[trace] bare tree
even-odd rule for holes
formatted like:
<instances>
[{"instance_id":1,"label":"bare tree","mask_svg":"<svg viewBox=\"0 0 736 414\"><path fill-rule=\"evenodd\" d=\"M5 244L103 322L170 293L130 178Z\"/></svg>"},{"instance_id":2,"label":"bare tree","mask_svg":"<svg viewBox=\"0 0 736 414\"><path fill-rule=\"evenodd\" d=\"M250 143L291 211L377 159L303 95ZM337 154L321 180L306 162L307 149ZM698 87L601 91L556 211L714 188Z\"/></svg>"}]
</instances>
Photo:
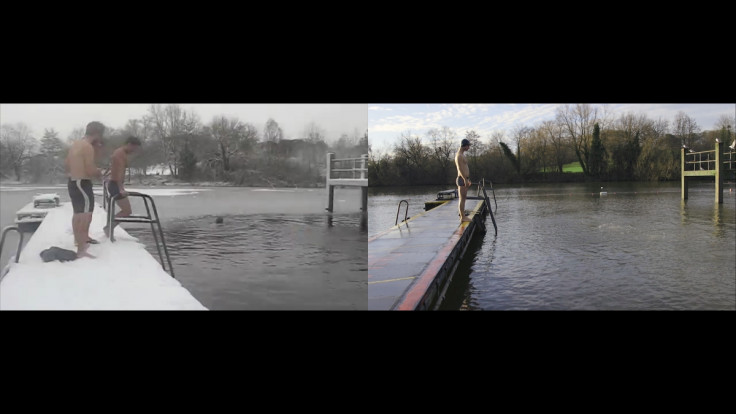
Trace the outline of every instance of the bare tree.
<instances>
[{"instance_id":1,"label":"bare tree","mask_svg":"<svg viewBox=\"0 0 736 414\"><path fill-rule=\"evenodd\" d=\"M568 105L562 105L557 108L557 119L565 128L570 136L573 148L583 171L586 176L590 174L588 167L588 161L590 154L590 150L593 128L598 121L598 109L588 104Z\"/></svg>"},{"instance_id":2,"label":"bare tree","mask_svg":"<svg viewBox=\"0 0 736 414\"><path fill-rule=\"evenodd\" d=\"M31 134L29 127L23 123L18 123L14 125L2 125L0 128L0 141L2 142L3 156L2 160L3 164L0 167L12 169L17 181L20 181L23 168L26 162L30 159L37 142Z\"/></svg>"},{"instance_id":3,"label":"bare tree","mask_svg":"<svg viewBox=\"0 0 736 414\"><path fill-rule=\"evenodd\" d=\"M394 151L397 156L406 160L407 165L411 167L418 167L418 169L423 170L426 165L426 161L430 155L429 148L423 145L420 137L413 135L408 131L401 134L399 138L399 143L395 145Z\"/></svg>"},{"instance_id":4,"label":"bare tree","mask_svg":"<svg viewBox=\"0 0 736 414\"><path fill-rule=\"evenodd\" d=\"M543 131L547 136L548 141L551 143L552 151L553 152L552 157L559 173L563 173L564 164L566 160L567 146L567 142L565 138L565 130L562 124L553 120L546 120L540 125L539 129Z\"/></svg>"},{"instance_id":5,"label":"bare tree","mask_svg":"<svg viewBox=\"0 0 736 414\"><path fill-rule=\"evenodd\" d=\"M674 134L680 138L683 145L692 148L697 140L700 128L694 118L692 118L682 111L679 111L675 116L673 127L674 127Z\"/></svg>"},{"instance_id":6,"label":"bare tree","mask_svg":"<svg viewBox=\"0 0 736 414\"><path fill-rule=\"evenodd\" d=\"M199 119L195 113L184 110L178 105L174 104L163 107L159 104L153 104L149 109L149 113L144 119L151 125L152 131L152 135L157 138L160 143L172 176L178 176L179 156L186 143L188 138L197 133L200 126Z\"/></svg>"},{"instance_id":7,"label":"bare tree","mask_svg":"<svg viewBox=\"0 0 736 414\"><path fill-rule=\"evenodd\" d=\"M717 120L715 124L715 130L719 130L723 128L729 129L729 126L731 131L736 131L735 124L736 126L736 117L726 114L721 114Z\"/></svg>"},{"instance_id":8,"label":"bare tree","mask_svg":"<svg viewBox=\"0 0 736 414\"><path fill-rule=\"evenodd\" d=\"M639 113L628 112L620 115L614 124L616 129L623 131L626 138L634 137L637 132L641 133L650 122L645 114Z\"/></svg>"},{"instance_id":9,"label":"bare tree","mask_svg":"<svg viewBox=\"0 0 736 414\"><path fill-rule=\"evenodd\" d=\"M505 132L502 130L497 130L492 132L490 140L490 144L489 147L493 147L498 149L499 153L499 155L503 156L503 151L500 145L500 143L504 141L505 139Z\"/></svg>"},{"instance_id":10,"label":"bare tree","mask_svg":"<svg viewBox=\"0 0 736 414\"><path fill-rule=\"evenodd\" d=\"M481 139L481 136L473 129L466 131L465 138L470 141L470 148L467 152L468 156L468 160L469 166L471 170L471 175L475 170L477 175L478 169L479 156L485 152L485 146Z\"/></svg>"},{"instance_id":11,"label":"bare tree","mask_svg":"<svg viewBox=\"0 0 736 414\"><path fill-rule=\"evenodd\" d=\"M432 151L432 157L438 162L439 168L438 174L440 179L444 179L453 161L453 151L458 144L457 136L456 132L446 125L441 128L433 128L426 132L430 140Z\"/></svg>"},{"instance_id":12,"label":"bare tree","mask_svg":"<svg viewBox=\"0 0 736 414\"><path fill-rule=\"evenodd\" d=\"M319 147L319 143L324 141L326 137L326 133L325 130L314 122L310 122L305 128L304 132L305 140L308 146L307 151L308 172L311 176L313 165L319 164L319 156L322 155L317 153Z\"/></svg>"},{"instance_id":13,"label":"bare tree","mask_svg":"<svg viewBox=\"0 0 736 414\"><path fill-rule=\"evenodd\" d=\"M734 139L734 134L736 134L736 117L725 114L720 115L715 124L716 130L720 130L720 135L722 136L722 140L728 141L725 145L731 145L736 144L736 139Z\"/></svg>"},{"instance_id":14,"label":"bare tree","mask_svg":"<svg viewBox=\"0 0 736 414\"><path fill-rule=\"evenodd\" d=\"M550 140L546 131L541 126L537 128L529 128L526 137L524 138L525 156L525 171L532 172L538 171L540 166L543 173L547 173L548 171L547 167L549 159L549 148Z\"/></svg>"},{"instance_id":15,"label":"bare tree","mask_svg":"<svg viewBox=\"0 0 736 414\"><path fill-rule=\"evenodd\" d=\"M217 143L218 152L217 153L219 160L224 171L231 171L230 162L232 157L241 151L242 147L241 141L245 138L245 125L237 118L227 118L224 116L215 116L209 125L209 131Z\"/></svg>"},{"instance_id":16,"label":"bare tree","mask_svg":"<svg viewBox=\"0 0 736 414\"><path fill-rule=\"evenodd\" d=\"M264 129L263 137L264 141L269 142L277 143L283 139L283 132L276 121L271 118L269 118Z\"/></svg>"},{"instance_id":17,"label":"bare tree","mask_svg":"<svg viewBox=\"0 0 736 414\"><path fill-rule=\"evenodd\" d=\"M533 129L523 125L518 124L513 127L512 132L512 141L516 148L516 156L519 161L520 166L522 161L521 150L522 144L532 135Z\"/></svg>"}]
</instances>

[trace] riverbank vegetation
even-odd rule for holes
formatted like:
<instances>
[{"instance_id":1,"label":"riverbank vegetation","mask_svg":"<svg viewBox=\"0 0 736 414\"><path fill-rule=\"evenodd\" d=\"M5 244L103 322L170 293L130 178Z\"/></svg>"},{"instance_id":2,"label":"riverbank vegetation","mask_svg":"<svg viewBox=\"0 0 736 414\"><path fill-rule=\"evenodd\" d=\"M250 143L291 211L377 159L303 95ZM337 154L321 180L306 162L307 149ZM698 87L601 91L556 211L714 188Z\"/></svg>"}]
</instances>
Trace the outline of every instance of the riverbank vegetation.
<instances>
[{"instance_id":1,"label":"riverbank vegetation","mask_svg":"<svg viewBox=\"0 0 736 414\"><path fill-rule=\"evenodd\" d=\"M359 157L368 151L367 131L345 131L339 138L327 139L325 130L319 125L310 122L297 136L286 137L277 120L269 119L261 130L251 122L233 117L217 116L207 122L201 120L197 114L178 105L151 105L144 117L129 120L124 126L106 125L105 144L97 158L98 166L105 168L109 165L109 155L131 135L139 137L143 143L143 149L130 159L129 180L135 184L149 184L217 182L223 184L245 186L296 186L303 187L324 186L325 177L326 152L335 152L337 158ZM31 184L46 184L63 183L66 179L64 162L70 142L84 136L84 128L80 125L64 141L54 129L47 129L40 135L25 124L2 124L0 128L0 179Z\"/></svg>"},{"instance_id":2,"label":"riverbank vegetation","mask_svg":"<svg viewBox=\"0 0 736 414\"><path fill-rule=\"evenodd\" d=\"M466 153L472 178L484 177L498 183L531 182L567 182L591 180L609 181L616 180L660 181L680 179L680 150L683 144L695 151L712 150L717 137L728 146L734 139L734 116L722 115L711 129L703 130L692 117L681 111L673 119L653 118L646 114L630 112L618 114L611 113L607 107L585 104L569 105L559 105L554 118L529 125L517 125L510 130L496 130L483 137L473 129L462 135L448 127L431 129L421 136L408 131L400 134L394 147L383 151L371 149L369 153L369 182L371 186L382 186L452 184L457 176L453 158L463 137L471 142L470 150Z\"/></svg>"}]
</instances>

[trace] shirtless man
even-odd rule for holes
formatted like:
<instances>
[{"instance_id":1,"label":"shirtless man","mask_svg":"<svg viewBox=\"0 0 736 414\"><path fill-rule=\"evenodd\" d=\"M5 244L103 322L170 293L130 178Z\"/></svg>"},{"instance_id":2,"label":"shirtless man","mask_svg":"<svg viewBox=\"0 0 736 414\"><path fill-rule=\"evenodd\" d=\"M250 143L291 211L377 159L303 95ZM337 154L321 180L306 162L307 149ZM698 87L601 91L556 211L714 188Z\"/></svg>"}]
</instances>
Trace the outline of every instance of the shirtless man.
<instances>
[{"instance_id":1,"label":"shirtless man","mask_svg":"<svg viewBox=\"0 0 736 414\"><path fill-rule=\"evenodd\" d=\"M460 148L457 152L455 158L458 175L456 182L458 187L459 201L459 209L461 220L461 222L470 222L471 220L465 216L465 205L468 188L471 184L469 177L469 170L466 158L465 153L470 147L470 143L468 139L463 139Z\"/></svg>"},{"instance_id":2,"label":"shirtless man","mask_svg":"<svg viewBox=\"0 0 736 414\"><path fill-rule=\"evenodd\" d=\"M94 121L89 123L86 128L85 136L71 145L66 160L66 167L69 178L68 189L74 212L72 220L72 227L77 248L77 257L95 257L86 252L90 242L97 243L89 237L89 229L92 218L92 214L94 207L94 198L91 179L101 177L101 173L95 164L95 147L101 144L105 128L102 123Z\"/></svg>"},{"instance_id":3,"label":"shirtless man","mask_svg":"<svg viewBox=\"0 0 736 414\"><path fill-rule=\"evenodd\" d=\"M139 150L141 145L140 139L130 135L126 140L124 145L118 148L112 153L111 162L110 178L105 183L109 196L121 195L116 200L118 206L122 210L116 214L115 218L124 217L129 217L132 213L132 209L124 187L124 180L126 169L128 165L128 155L133 153ZM105 233L109 238L109 230L107 224L104 228ZM113 222L113 228L119 223Z\"/></svg>"}]
</instances>

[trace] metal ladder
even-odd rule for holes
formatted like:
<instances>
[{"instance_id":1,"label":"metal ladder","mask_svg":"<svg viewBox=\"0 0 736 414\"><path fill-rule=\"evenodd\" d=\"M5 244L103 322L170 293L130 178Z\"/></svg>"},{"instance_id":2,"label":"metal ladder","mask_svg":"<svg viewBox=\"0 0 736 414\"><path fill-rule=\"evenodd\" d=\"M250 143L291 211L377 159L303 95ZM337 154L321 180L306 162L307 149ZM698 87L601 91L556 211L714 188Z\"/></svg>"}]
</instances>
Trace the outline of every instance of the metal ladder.
<instances>
[{"instance_id":1,"label":"metal ladder","mask_svg":"<svg viewBox=\"0 0 736 414\"><path fill-rule=\"evenodd\" d=\"M106 185L103 185L103 206L107 212L107 224L109 231L109 238L111 242L115 242L113 223L146 223L150 224L152 232L163 270L167 271L165 263L168 263L168 273L175 279L175 275L165 240L155 203L152 197L149 195L137 192L127 192L128 197L139 197L143 199L146 209L147 215L131 215L127 217L116 218L114 212L115 212L114 203L120 196L119 194L114 196L109 196ZM154 224L157 225L159 234L161 239L160 245ZM164 262L161 249L161 244L166 257L166 262ZM151 216L151 210L147 201L150 201L154 216Z\"/></svg>"},{"instance_id":2,"label":"metal ladder","mask_svg":"<svg viewBox=\"0 0 736 414\"><path fill-rule=\"evenodd\" d=\"M487 211L491 218L494 226L495 233L497 236L497 226L494 215L493 210L490 204L490 200L487 194L485 184L485 180L484 178L476 184L478 185L477 192L475 197L467 197L467 199L484 200L487 207ZM491 186L490 188L492 192L496 211L497 211L497 204L495 195L495 191L493 188L492 182L489 180ZM481 191L484 194L481 197Z\"/></svg>"},{"instance_id":3,"label":"metal ladder","mask_svg":"<svg viewBox=\"0 0 736 414\"><path fill-rule=\"evenodd\" d=\"M401 200L398 204L396 217L395 224L396 226L398 223L398 221L400 209L402 203L406 203L405 212L405 216L401 223L406 222L408 215L408 210L409 204L407 200Z\"/></svg>"},{"instance_id":4,"label":"metal ladder","mask_svg":"<svg viewBox=\"0 0 736 414\"><path fill-rule=\"evenodd\" d=\"M0 255L2 254L2 250L4 245L6 236L9 231L13 230L19 233L19 240L16 252L15 259L15 263L18 263L21 251L23 246L24 234L17 226L13 225L12 226L8 226L3 229L1 238L0 239Z\"/></svg>"}]
</instances>

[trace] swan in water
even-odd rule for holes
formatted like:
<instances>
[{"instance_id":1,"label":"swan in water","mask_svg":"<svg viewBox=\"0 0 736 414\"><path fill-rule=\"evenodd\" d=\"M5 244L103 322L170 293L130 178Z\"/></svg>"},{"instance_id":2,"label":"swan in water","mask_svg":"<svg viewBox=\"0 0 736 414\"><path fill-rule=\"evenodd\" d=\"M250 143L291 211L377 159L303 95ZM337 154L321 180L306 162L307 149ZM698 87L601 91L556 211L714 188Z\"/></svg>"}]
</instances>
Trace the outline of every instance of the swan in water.
<instances>
[{"instance_id":1,"label":"swan in water","mask_svg":"<svg viewBox=\"0 0 736 414\"><path fill-rule=\"evenodd\" d=\"M604 189L603 188L605 187L601 187L601 190L600 195L607 195L607 192L602 190Z\"/></svg>"}]
</instances>

